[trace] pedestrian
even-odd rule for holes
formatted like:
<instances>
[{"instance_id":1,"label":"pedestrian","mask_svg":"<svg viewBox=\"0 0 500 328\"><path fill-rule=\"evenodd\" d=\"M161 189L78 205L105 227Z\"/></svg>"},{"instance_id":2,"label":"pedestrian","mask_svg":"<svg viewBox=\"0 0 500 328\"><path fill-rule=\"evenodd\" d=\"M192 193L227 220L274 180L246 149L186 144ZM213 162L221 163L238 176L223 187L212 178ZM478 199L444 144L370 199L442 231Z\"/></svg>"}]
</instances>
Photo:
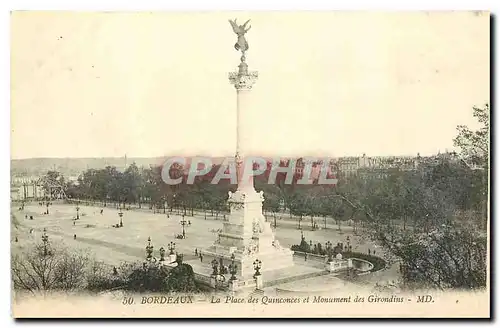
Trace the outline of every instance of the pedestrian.
<instances>
[{"instance_id":1,"label":"pedestrian","mask_svg":"<svg viewBox=\"0 0 500 328\"><path fill-rule=\"evenodd\" d=\"M16 235L15 240L15 242L18 242L18 237Z\"/></svg>"},{"instance_id":2,"label":"pedestrian","mask_svg":"<svg viewBox=\"0 0 500 328\"><path fill-rule=\"evenodd\" d=\"M372 250L368 249L368 255L371 255L371 251Z\"/></svg>"},{"instance_id":3,"label":"pedestrian","mask_svg":"<svg viewBox=\"0 0 500 328\"><path fill-rule=\"evenodd\" d=\"M75 223L76 223L74 220L73 224L75 227Z\"/></svg>"},{"instance_id":4,"label":"pedestrian","mask_svg":"<svg viewBox=\"0 0 500 328\"><path fill-rule=\"evenodd\" d=\"M167 216L168 220L170 217L168 213Z\"/></svg>"},{"instance_id":5,"label":"pedestrian","mask_svg":"<svg viewBox=\"0 0 500 328\"><path fill-rule=\"evenodd\" d=\"M103 215L103 209L101 209L100 214Z\"/></svg>"},{"instance_id":6,"label":"pedestrian","mask_svg":"<svg viewBox=\"0 0 500 328\"><path fill-rule=\"evenodd\" d=\"M200 251L199 255L200 259L200 262L203 262L203 256Z\"/></svg>"},{"instance_id":7,"label":"pedestrian","mask_svg":"<svg viewBox=\"0 0 500 328\"><path fill-rule=\"evenodd\" d=\"M377 254L376 253L375 249L374 251L373 249L373 255Z\"/></svg>"},{"instance_id":8,"label":"pedestrian","mask_svg":"<svg viewBox=\"0 0 500 328\"><path fill-rule=\"evenodd\" d=\"M195 256L199 255L198 254L198 251L196 247L195 249Z\"/></svg>"},{"instance_id":9,"label":"pedestrian","mask_svg":"<svg viewBox=\"0 0 500 328\"><path fill-rule=\"evenodd\" d=\"M304 260L307 261L307 253L304 253Z\"/></svg>"},{"instance_id":10,"label":"pedestrian","mask_svg":"<svg viewBox=\"0 0 500 328\"><path fill-rule=\"evenodd\" d=\"M25 218L26 219L28 219L28 215L26 213Z\"/></svg>"},{"instance_id":11,"label":"pedestrian","mask_svg":"<svg viewBox=\"0 0 500 328\"><path fill-rule=\"evenodd\" d=\"M76 234L74 234L74 240L76 240Z\"/></svg>"},{"instance_id":12,"label":"pedestrian","mask_svg":"<svg viewBox=\"0 0 500 328\"><path fill-rule=\"evenodd\" d=\"M188 221L188 226L192 225L191 224L191 221L189 219Z\"/></svg>"},{"instance_id":13,"label":"pedestrian","mask_svg":"<svg viewBox=\"0 0 500 328\"><path fill-rule=\"evenodd\" d=\"M114 276L118 275L118 272L116 267L114 265L113 270L113 275L116 275Z\"/></svg>"}]
</instances>

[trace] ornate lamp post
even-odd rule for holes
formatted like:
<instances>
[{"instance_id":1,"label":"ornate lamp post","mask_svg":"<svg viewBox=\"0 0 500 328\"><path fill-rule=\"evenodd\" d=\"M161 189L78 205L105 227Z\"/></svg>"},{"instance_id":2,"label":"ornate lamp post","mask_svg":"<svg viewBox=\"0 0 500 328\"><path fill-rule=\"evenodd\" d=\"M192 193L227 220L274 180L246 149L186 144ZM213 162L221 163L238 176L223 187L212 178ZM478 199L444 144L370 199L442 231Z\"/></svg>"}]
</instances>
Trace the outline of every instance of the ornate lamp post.
<instances>
[{"instance_id":1,"label":"ornate lamp post","mask_svg":"<svg viewBox=\"0 0 500 328\"><path fill-rule=\"evenodd\" d=\"M212 276L215 281L214 282L214 286L216 289L223 284L226 279L224 275L220 274L219 270L218 272L218 268L219 262L215 259L214 258L211 262L212 267L213 269Z\"/></svg>"},{"instance_id":2,"label":"ornate lamp post","mask_svg":"<svg viewBox=\"0 0 500 328\"><path fill-rule=\"evenodd\" d=\"M237 279L235 275L236 275L237 271L237 265L235 263L235 257L234 252L231 256L231 261L232 261L230 265L229 266L229 271L231 275L230 280L231 281L233 281Z\"/></svg>"},{"instance_id":3,"label":"ornate lamp post","mask_svg":"<svg viewBox=\"0 0 500 328\"><path fill-rule=\"evenodd\" d=\"M216 277L217 275L218 277L218 261L215 259L214 258L211 262L211 264L213 269L212 276Z\"/></svg>"},{"instance_id":4,"label":"ornate lamp post","mask_svg":"<svg viewBox=\"0 0 500 328\"><path fill-rule=\"evenodd\" d=\"M166 197L164 196L162 196L163 210L163 214L166 214Z\"/></svg>"},{"instance_id":5,"label":"ornate lamp post","mask_svg":"<svg viewBox=\"0 0 500 328\"><path fill-rule=\"evenodd\" d=\"M77 204L76 208L77 216L76 215L76 220L79 220L79 212L80 208Z\"/></svg>"},{"instance_id":6,"label":"ornate lamp post","mask_svg":"<svg viewBox=\"0 0 500 328\"><path fill-rule=\"evenodd\" d=\"M122 227L123 227L123 220L122 222L123 213L121 209L120 210L118 214L120 218L120 221L119 226Z\"/></svg>"},{"instance_id":7,"label":"ornate lamp post","mask_svg":"<svg viewBox=\"0 0 500 328\"><path fill-rule=\"evenodd\" d=\"M147 261L151 261L152 257L152 253L153 253L154 246L151 245L151 239L152 238L148 237L148 245L146 247L146 259Z\"/></svg>"},{"instance_id":8,"label":"ornate lamp post","mask_svg":"<svg viewBox=\"0 0 500 328\"><path fill-rule=\"evenodd\" d=\"M186 222L184 218L186 216L182 215L182 219L180 223L182 226L182 235L184 240L185 238L185 225L187 224L187 220Z\"/></svg>"},{"instance_id":9,"label":"ornate lamp post","mask_svg":"<svg viewBox=\"0 0 500 328\"><path fill-rule=\"evenodd\" d=\"M332 252L332 244L329 240L326 244L326 248L328 256L328 262L332 262L333 261Z\"/></svg>"},{"instance_id":10,"label":"ornate lamp post","mask_svg":"<svg viewBox=\"0 0 500 328\"><path fill-rule=\"evenodd\" d=\"M350 240L350 236L348 236L346 237L347 243L347 249L349 252Z\"/></svg>"},{"instance_id":11,"label":"ornate lamp post","mask_svg":"<svg viewBox=\"0 0 500 328\"><path fill-rule=\"evenodd\" d=\"M175 244L174 242L170 242L168 245L168 249L170 250L170 255L173 255L174 253L175 248Z\"/></svg>"},{"instance_id":12,"label":"ornate lamp post","mask_svg":"<svg viewBox=\"0 0 500 328\"><path fill-rule=\"evenodd\" d=\"M160 260L161 262L165 261L165 251L164 247L161 247L159 250L160 256Z\"/></svg>"},{"instance_id":13,"label":"ornate lamp post","mask_svg":"<svg viewBox=\"0 0 500 328\"><path fill-rule=\"evenodd\" d=\"M49 238L47 234L46 233L46 227L45 229L44 227L42 236L42 240L44 247L44 256L50 255L49 254L47 247L48 249Z\"/></svg>"},{"instance_id":14,"label":"ornate lamp post","mask_svg":"<svg viewBox=\"0 0 500 328\"><path fill-rule=\"evenodd\" d=\"M176 194L173 194L173 206L171 207L171 211L172 213L172 209L175 208L177 209L177 205Z\"/></svg>"},{"instance_id":15,"label":"ornate lamp post","mask_svg":"<svg viewBox=\"0 0 500 328\"><path fill-rule=\"evenodd\" d=\"M261 275L260 270L262 266L262 262L260 260L256 259L253 263L255 272L254 277L254 278Z\"/></svg>"}]
</instances>

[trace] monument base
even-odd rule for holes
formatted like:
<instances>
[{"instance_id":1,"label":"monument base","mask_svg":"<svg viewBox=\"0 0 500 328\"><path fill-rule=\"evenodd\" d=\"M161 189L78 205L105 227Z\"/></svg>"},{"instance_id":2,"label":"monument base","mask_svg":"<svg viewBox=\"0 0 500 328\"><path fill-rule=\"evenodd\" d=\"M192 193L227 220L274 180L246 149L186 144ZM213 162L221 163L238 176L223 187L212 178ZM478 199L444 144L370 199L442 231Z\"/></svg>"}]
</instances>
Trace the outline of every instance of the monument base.
<instances>
[{"instance_id":1,"label":"monument base","mask_svg":"<svg viewBox=\"0 0 500 328\"><path fill-rule=\"evenodd\" d=\"M252 254L244 254L237 250L232 252L231 248L227 248L216 245L214 245L203 251L204 260L211 261L215 258L218 262L222 259L224 266L228 267L232 262L232 256L234 253L234 262L237 267L237 271L236 276L240 279L250 279L255 273L254 261L258 260L261 262L260 267L260 272L273 271L293 266L293 252L289 249L271 249Z\"/></svg>"},{"instance_id":2,"label":"monument base","mask_svg":"<svg viewBox=\"0 0 500 328\"><path fill-rule=\"evenodd\" d=\"M219 233L218 240L210 247L203 251L203 255L211 260L213 258L217 259L220 264L221 259L224 266L229 266L233 261L232 257L234 256L234 262L237 266L237 276L242 279L252 277L255 273L254 261L260 260L260 272L271 271L293 266L293 252L289 249L281 247L275 237L269 223L265 221L262 211L262 203L264 199L262 192L258 193L251 187L239 190L234 193L229 192L229 197L230 213L229 220L223 224L222 232Z\"/></svg>"}]
</instances>

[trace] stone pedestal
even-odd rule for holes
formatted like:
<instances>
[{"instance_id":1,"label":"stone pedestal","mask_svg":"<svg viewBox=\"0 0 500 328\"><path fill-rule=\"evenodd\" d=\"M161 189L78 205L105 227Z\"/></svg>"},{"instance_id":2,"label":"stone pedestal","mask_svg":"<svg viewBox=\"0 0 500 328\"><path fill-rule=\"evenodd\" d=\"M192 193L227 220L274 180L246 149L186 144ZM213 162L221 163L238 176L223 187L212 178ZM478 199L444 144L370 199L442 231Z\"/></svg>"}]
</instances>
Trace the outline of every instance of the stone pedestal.
<instances>
[{"instance_id":1,"label":"stone pedestal","mask_svg":"<svg viewBox=\"0 0 500 328\"><path fill-rule=\"evenodd\" d=\"M229 282L229 287L230 291L234 292L238 290L238 280L233 280Z\"/></svg>"},{"instance_id":2,"label":"stone pedestal","mask_svg":"<svg viewBox=\"0 0 500 328\"><path fill-rule=\"evenodd\" d=\"M256 285L256 289L262 289L263 287L263 280L262 275L258 275L260 276L255 276Z\"/></svg>"},{"instance_id":3,"label":"stone pedestal","mask_svg":"<svg viewBox=\"0 0 500 328\"><path fill-rule=\"evenodd\" d=\"M248 278L253 276L255 272L253 262L257 259L261 261L261 272L285 268L293 265L293 252L289 249L281 247L275 237L269 223L265 221L262 211L263 193L258 193L252 188L245 190L239 190L234 193L229 192L230 215L228 221L223 223L222 231L214 245L203 251L204 255L208 257L223 258L224 263L230 264L232 260L232 256L234 253L234 260L237 267L237 276Z\"/></svg>"}]
</instances>

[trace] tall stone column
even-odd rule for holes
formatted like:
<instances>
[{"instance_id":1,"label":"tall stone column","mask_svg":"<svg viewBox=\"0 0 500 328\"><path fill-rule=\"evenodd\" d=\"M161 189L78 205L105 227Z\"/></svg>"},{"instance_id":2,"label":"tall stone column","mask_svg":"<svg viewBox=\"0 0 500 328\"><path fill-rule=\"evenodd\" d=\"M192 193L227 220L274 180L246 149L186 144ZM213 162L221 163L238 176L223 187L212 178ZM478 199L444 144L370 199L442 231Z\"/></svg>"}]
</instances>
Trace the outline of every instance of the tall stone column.
<instances>
[{"instance_id":1,"label":"tall stone column","mask_svg":"<svg viewBox=\"0 0 500 328\"><path fill-rule=\"evenodd\" d=\"M238 71L229 73L229 82L234 85L237 95L236 99L237 111L237 125L236 129L237 135L235 161L236 162L238 190L254 190L252 176L247 174L247 178L244 178L245 165L253 165L247 161L248 140L249 136L246 131L245 114L250 110L249 105L249 99L251 96L251 91L258 78L258 71L248 71L248 66L245 62L245 56L242 56ZM250 166L248 170L252 169Z\"/></svg>"},{"instance_id":2,"label":"tall stone column","mask_svg":"<svg viewBox=\"0 0 500 328\"><path fill-rule=\"evenodd\" d=\"M250 109L250 103L251 91L258 78L258 72L254 71L248 71L248 66L245 61L245 56L242 54L238 72L229 72L229 80L236 90L236 109L237 115L236 129L237 135L235 160L237 175L237 189L235 193L231 193L228 200L231 207L230 223L242 227L241 232L241 246L245 248L251 243L254 232L254 223L257 215L261 213L262 203L262 195L257 193L254 188L252 175L250 173L251 167L245 168L253 164L247 158L248 141L250 136L246 130L247 124L245 117ZM245 175L245 169L247 169L246 178Z\"/></svg>"}]
</instances>

